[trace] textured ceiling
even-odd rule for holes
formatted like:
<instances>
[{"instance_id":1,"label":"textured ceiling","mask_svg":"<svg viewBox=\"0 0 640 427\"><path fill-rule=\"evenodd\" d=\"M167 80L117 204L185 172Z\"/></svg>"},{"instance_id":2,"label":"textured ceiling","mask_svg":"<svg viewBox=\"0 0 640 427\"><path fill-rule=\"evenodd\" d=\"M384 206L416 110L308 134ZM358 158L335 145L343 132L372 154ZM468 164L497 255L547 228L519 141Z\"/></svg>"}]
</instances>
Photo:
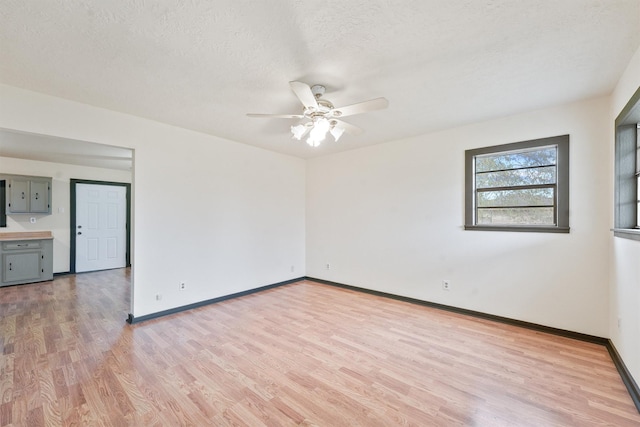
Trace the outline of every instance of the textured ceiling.
<instances>
[{"instance_id":1,"label":"textured ceiling","mask_svg":"<svg viewBox=\"0 0 640 427\"><path fill-rule=\"evenodd\" d=\"M173 0L1 0L0 5L0 79L3 83L159 121L304 158L385 142L468 123L602 95L609 94L640 42L640 0L327 0L323 1ZM330 138L317 149L290 138L292 120L247 118L246 113L298 113L301 107L287 84L293 80L327 86L325 97L338 106L383 96L391 103L387 110L349 117L344 120L366 130L359 136L346 135L337 143Z\"/></svg>"}]
</instances>

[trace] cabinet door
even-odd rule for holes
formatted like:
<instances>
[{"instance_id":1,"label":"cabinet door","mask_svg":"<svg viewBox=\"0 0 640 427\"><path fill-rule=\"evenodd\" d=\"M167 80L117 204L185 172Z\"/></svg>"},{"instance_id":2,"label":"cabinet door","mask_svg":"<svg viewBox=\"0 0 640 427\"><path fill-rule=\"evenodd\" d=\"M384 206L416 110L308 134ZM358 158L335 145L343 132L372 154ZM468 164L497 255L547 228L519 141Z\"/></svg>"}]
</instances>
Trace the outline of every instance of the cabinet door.
<instances>
[{"instance_id":1,"label":"cabinet door","mask_svg":"<svg viewBox=\"0 0 640 427\"><path fill-rule=\"evenodd\" d=\"M41 250L33 251L15 253L6 253L2 255L3 267L3 282L24 281L39 279L41 275L41 269L40 265L41 255Z\"/></svg>"},{"instance_id":2,"label":"cabinet door","mask_svg":"<svg viewBox=\"0 0 640 427\"><path fill-rule=\"evenodd\" d=\"M41 253L41 275L40 280L53 280L53 239L48 239L41 241L42 246Z\"/></svg>"},{"instance_id":3,"label":"cabinet door","mask_svg":"<svg viewBox=\"0 0 640 427\"><path fill-rule=\"evenodd\" d=\"M7 213L24 213L28 212L29 206L28 207L29 197L29 181L26 179L10 179L10 188L7 209Z\"/></svg>"},{"instance_id":4,"label":"cabinet door","mask_svg":"<svg viewBox=\"0 0 640 427\"><path fill-rule=\"evenodd\" d=\"M47 181L30 181L30 207L29 211L35 213L47 213L49 210L49 185Z\"/></svg>"}]
</instances>

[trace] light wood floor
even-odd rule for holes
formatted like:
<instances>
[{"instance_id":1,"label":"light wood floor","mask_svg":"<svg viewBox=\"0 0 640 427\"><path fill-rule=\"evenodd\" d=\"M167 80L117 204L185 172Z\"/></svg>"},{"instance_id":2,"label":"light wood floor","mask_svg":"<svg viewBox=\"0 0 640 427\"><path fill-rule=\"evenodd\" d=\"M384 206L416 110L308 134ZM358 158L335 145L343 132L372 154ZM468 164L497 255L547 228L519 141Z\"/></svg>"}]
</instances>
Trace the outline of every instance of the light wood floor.
<instances>
[{"instance_id":1,"label":"light wood floor","mask_svg":"<svg viewBox=\"0 0 640 427\"><path fill-rule=\"evenodd\" d=\"M639 426L640 418L604 346L596 345L307 281L297 283L131 326L124 321L129 310L127 269L56 278L53 282L0 288L0 426L179 426L184 425L313 426Z\"/></svg>"}]
</instances>

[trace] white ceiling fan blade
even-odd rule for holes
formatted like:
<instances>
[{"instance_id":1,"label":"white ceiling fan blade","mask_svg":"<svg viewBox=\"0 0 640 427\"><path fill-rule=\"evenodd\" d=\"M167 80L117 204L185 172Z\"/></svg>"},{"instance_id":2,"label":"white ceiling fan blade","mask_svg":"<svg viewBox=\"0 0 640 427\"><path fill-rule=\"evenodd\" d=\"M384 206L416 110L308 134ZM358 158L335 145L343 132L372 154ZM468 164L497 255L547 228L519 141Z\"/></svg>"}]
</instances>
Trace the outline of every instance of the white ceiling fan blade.
<instances>
[{"instance_id":1,"label":"white ceiling fan blade","mask_svg":"<svg viewBox=\"0 0 640 427\"><path fill-rule=\"evenodd\" d=\"M358 103L332 109L334 117L344 117L363 113L387 108L389 104L388 100L383 97L378 98Z\"/></svg>"},{"instance_id":2,"label":"white ceiling fan blade","mask_svg":"<svg viewBox=\"0 0 640 427\"><path fill-rule=\"evenodd\" d=\"M363 131L362 129L358 127L340 120L338 120L332 119L331 122L336 122L335 126L338 127L342 128L347 132L350 134L354 135L358 135L364 132Z\"/></svg>"},{"instance_id":3,"label":"white ceiling fan blade","mask_svg":"<svg viewBox=\"0 0 640 427\"><path fill-rule=\"evenodd\" d=\"M288 114L264 114L248 113L247 115L248 117L269 118L304 118L304 116L302 115Z\"/></svg>"},{"instance_id":4,"label":"white ceiling fan blade","mask_svg":"<svg viewBox=\"0 0 640 427\"><path fill-rule=\"evenodd\" d=\"M297 97L305 108L310 108L317 109L318 107L317 101L311 90L310 86L304 83L296 81L289 82L291 88Z\"/></svg>"}]
</instances>

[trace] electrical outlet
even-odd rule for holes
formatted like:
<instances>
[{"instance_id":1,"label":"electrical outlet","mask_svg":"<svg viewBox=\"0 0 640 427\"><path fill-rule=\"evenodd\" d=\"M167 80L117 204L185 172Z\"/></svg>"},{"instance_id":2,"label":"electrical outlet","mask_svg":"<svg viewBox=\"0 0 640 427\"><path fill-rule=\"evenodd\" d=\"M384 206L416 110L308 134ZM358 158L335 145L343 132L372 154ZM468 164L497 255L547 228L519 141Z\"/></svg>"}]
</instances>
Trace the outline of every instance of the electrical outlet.
<instances>
[{"instance_id":1,"label":"electrical outlet","mask_svg":"<svg viewBox=\"0 0 640 427\"><path fill-rule=\"evenodd\" d=\"M155 298L156 300L157 301L163 300L162 299L162 295L160 294L156 294Z\"/></svg>"},{"instance_id":2,"label":"electrical outlet","mask_svg":"<svg viewBox=\"0 0 640 427\"><path fill-rule=\"evenodd\" d=\"M619 330L621 327L621 321L622 321L621 317L618 317L617 322L617 326Z\"/></svg>"},{"instance_id":3,"label":"electrical outlet","mask_svg":"<svg viewBox=\"0 0 640 427\"><path fill-rule=\"evenodd\" d=\"M443 280L442 283L442 289L448 291L450 290L450 281L448 280Z\"/></svg>"},{"instance_id":4,"label":"electrical outlet","mask_svg":"<svg viewBox=\"0 0 640 427\"><path fill-rule=\"evenodd\" d=\"M35 217L30 217L30 223L35 224L37 220L36 219Z\"/></svg>"},{"instance_id":5,"label":"electrical outlet","mask_svg":"<svg viewBox=\"0 0 640 427\"><path fill-rule=\"evenodd\" d=\"M295 271L295 267L292 265L290 269L291 272L293 273Z\"/></svg>"},{"instance_id":6,"label":"electrical outlet","mask_svg":"<svg viewBox=\"0 0 640 427\"><path fill-rule=\"evenodd\" d=\"M184 282L180 282L179 286L179 290L183 291L186 290L186 283Z\"/></svg>"},{"instance_id":7,"label":"electrical outlet","mask_svg":"<svg viewBox=\"0 0 640 427\"><path fill-rule=\"evenodd\" d=\"M328 262L325 267L327 271L328 270L330 269L330 265Z\"/></svg>"}]
</instances>

